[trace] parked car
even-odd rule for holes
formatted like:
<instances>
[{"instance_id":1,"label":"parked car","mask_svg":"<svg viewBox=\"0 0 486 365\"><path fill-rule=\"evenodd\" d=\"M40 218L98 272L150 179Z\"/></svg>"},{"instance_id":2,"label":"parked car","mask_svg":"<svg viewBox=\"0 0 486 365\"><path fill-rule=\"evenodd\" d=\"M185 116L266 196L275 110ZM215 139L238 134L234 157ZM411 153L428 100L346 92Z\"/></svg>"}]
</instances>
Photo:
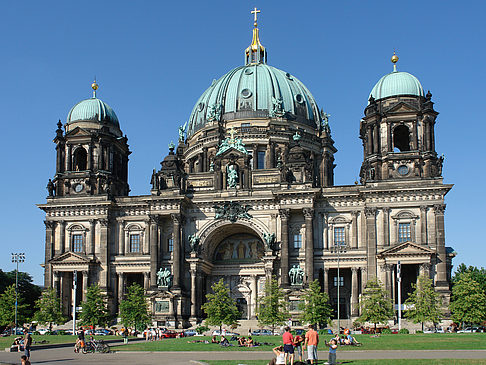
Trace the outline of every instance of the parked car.
<instances>
[{"instance_id":1,"label":"parked car","mask_svg":"<svg viewBox=\"0 0 486 365\"><path fill-rule=\"evenodd\" d=\"M161 338L174 338L178 337L178 333L174 331L170 330L168 330L166 331L161 334Z\"/></svg>"},{"instance_id":2,"label":"parked car","mask_svg":"<svg viewBox=\"0 0 486 365\"><path fill-rule=\"evenodd\" d=\"M197 332L194 330L188 330L184 331L184 336L187 337L193 336L197 335Z\"/></svg>"},{"instance_id":3,"label":"parked car","mask_svg":"<svg viewBox=\"0 0 486 365\"><path fill-rule=\"evenodd\" d=\"M467 327L462 329L456 332L459 333L469 333L474 332L472 333L479 332L483 332L481 331L483 330L478 327Z\"/></svg>"},{"instance_id":4,"label":"parked car","mask_svg":"<svg viewBox=\"0 0 486 365\"><path fill-rule=\"evenodd\" d=\"M240 336L240 334L235 332L231 332L227 331L225 335L226 336ZM212 336L221 336L221 332L218 330L216 330L212 332Z\"/></svg>"},{"instance_id":5,"label":"parked car","mask_svg":"<svg viewBox=\"0 0 486 365\"><path fill-rule=\"evenodd\" d=\"M257 336L264 335L269 336L273 335L273 332L271 330L267 329L258 329L251 332L252 336Z\"/></svg>"},{"instance_id":6,"label":"parked car","mask_svg":"<svg viewBox=\"0 0 486 365\"><path fill-rule=\"evenodd\" d=\"M43 328L45 329L39 329L35 330L41 335L45 335L48 331L49 333L49 329L47 328Z\"/></svg>"},{"instance_id":7,"label":"parked car","mask_svg":"<svg viewBox=\"0 0 486 365\"><path fill-rule=\"evenodd\" d=\"M103 336L111 335L112 333L113 332L107 329L97 329L94 331L94 335Z\"/></svg>"}]
</instances>

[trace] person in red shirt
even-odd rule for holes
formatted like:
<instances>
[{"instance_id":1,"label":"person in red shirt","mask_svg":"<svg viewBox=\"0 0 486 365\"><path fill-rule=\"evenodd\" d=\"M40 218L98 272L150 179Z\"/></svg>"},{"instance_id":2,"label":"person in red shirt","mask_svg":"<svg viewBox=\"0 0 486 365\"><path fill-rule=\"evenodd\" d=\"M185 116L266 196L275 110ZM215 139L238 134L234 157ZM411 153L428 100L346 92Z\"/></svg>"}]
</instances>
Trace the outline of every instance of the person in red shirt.
<instances>
[{"instance_id":1,"label":"person in red shirt","mask_svg":"<svg viewBox=\"0 0 486 365\"><path fill-rule=\"evenodd\" d=\"M285 332L282 337L283 339L285 358L285 364L288 364L288 360L290 357L290 365L294 365L294 348L293 343L294 345L294 339L291 333L290 332L290 327L286 326L288 327L285 327Z\"/></svg>"}]
</instances>

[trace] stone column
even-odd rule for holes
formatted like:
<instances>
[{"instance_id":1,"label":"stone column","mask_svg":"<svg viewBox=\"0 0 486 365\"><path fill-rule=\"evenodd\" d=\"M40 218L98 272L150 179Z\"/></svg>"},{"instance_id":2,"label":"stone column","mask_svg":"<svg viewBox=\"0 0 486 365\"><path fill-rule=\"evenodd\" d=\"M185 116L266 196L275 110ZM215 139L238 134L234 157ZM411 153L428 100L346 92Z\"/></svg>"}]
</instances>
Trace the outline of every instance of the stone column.
<instances>
[{"instance_id":1,"label":"stone column","mask_svg":"<svg viewBox=\"0 0 486 365\"><path fill-rule=\"evenodd\" d=\"M109 284L109 261L110 251L109 253L110 240L109 219L99 219L100 227L100 252L98 256L100 261L101 266L101 270L100 274L99 279L100 288L104 291L108 290Z\"/></svg>"},{"instance_id":2,"label":"stone column","mask_svg":"<svg viewBox=\"0 0 486 365\"><path fill-rule=\"evenodd\" d=\"M380 143L379 136L379 125L375 125L373 129L373 138L374 148L374 153L379 153L379 147Z\"/></svg>"},{"instance_id":3,"label":"stone column","mask_svg":"<svg viewBox=\"0 0 486 365\"><path fill-rule=\"evenodd\" d=\"M257 170L258 168L258 145L254 144L252 145L253 151L253 161L252 159L253 166L253 170Z\"/></svg>"},{"instance_id":4,"label":"stone column","mask_svg":"<svg viewBox=\"0 0 486 365\"><path fill-rule=\"evenodd\" d=\"M314 267L314 260L313 237L313 225L314 209L308 208L304 208L303 212L305 220L305 284L309 285L308 284L313 281Z\"/></svg>"},{"instance_id":5,"label":"stone column","mask_svg":"<svg viewBox=\"0 0 486 365\"><path fill-rule=\"evenodd\" d=\"M250 304L251 310L250 315L250 319L256 319L257 299L258 298L257 287L258 276L256 275L252 275L251 278L251 282L250 286L251 292L251 306Z\"/></svg>"},{"instance_id":6,"label":"stone column","mask_svg":"<svg viewBox=\"0 0 486 365\"><path fill-rule=\"evenodd\" d=\"M392 291L391 293L392 288L391 269L391 265L387 264L384 264L380 266L383 273L384 271L385 281L385 289L388 294L391 298Z\"/></svg>"},{"instance_id":7,"label":"stone column","mask_svg":"<svg viewBox=\"0 0 486 365\"><path fill-rule=\"evenodd\" d=\"M367 269L363 267L361 269L361 292L364 293L366 287L367 279Z\"/></svg>"},{"instance_id":8,"label":"stone column","mask_svg":"<svg viewBox=\"0 0 486 365\"><path fill-rule=\"evenodd\" d=\"M93 255L95 252L95 246L96 242L95 239L96 233L95 235L96 225L96 221L95 219L91 219L89 220L90 226L90 236L89 234L90 240L88 248L88 253L89 255Z\"/></svg>"},{"instance_id":9,"label":"stone column","mask_svg":"<svg viewBox=\"0 0 486 365\"><path fill-rule=\"evenodd\" d=\"M44 279L45 283L45 287L51 287L51 266L49 262L54 256L54 251L53 249L55 245L55 229L56 223L53 221L48 221L44 221L46 229L45 248L45 275Z\"/></svg>"},{"instance_id":10,"label":"stone column","mask_svg":"<svg viewBox=\"0 0 486 365\"><path fill-rule=\"evenodd\" d=\"M377 251L376 242L376 221L375 223L376 208L365 208L366 219L367 241L367 267L368 279L376 277L377 273L376 255Z\"/></svg>"},{"instance_id":11,"label":"stone column","mask_svg":"<svg viewBox=\"0 0 486 365\"><path fill-rule=\"evenodd\" d=\"M426 277L426 278L430 278L430 274L431 264L429 263L421 263L419 267L419 275L422 275Z\"/></svg>"},{"instance_id":12,"label":"stone column","mask_svg":"<svg viewBox=\"0 0 486 365\"><path fill-rule=\"evenodd\" d=\"M88 282L89 276L89 272L86 270L85 270L81 272L83 276L82 279L82 300L83 302L86 301L87 295L87 291L89 283Z\"/></svg>"},{"instance_id":13,"label":"stone column","mask_svg":"<svg viewBox=\"0 0 486 365\"><path fill-rule=\"evenodd\" d=\"M125 275L123 272L119 272L117 273L118 279L118 301L119 303L123 300L124 296L125 277Z\"/></svg>"},{"instance_id":14,"label":"stone column","mask_svg":"<svg viewBox=\"0 0 486 365\"><path fill-rule=\"evenodd\" d=\"M119 220L118 225L118 255L124 255L125 253L125 231L124 233L125 221L123 220Z\"/></svg>"},{"instance_id":15,"label":"stone column","mask_svg":"<svg viewBox=\"0 0 486 365\"><path fill-rule=\"evenodd\" d=\"M60 298L60 275L59 271L53 271L53 286L55 290L58 297ZM62 306L62 303L61 304Z\"/></svg>"},{"instance_id":16,"label":"stone column","mask_svg":"<svg viewBox=\"0 0 486 365\"><path fill-rule=\"evenodd\" d=\"M329 269L330 268L326 267L324 269L324 281L323 285L324 287L323 289L324 293L328 293L329 295Z\"/></svg>"},{"instance_id":17,"label":"stone column","mask_svg":"<svg viewBox=\"0 0 486 365\"><path fill-rule=\"evenodd\" d=\"M66 169L67 171L71 171L72 169L72 147L71 145L67 145L66 162Z\"/></svg>"},{"instance_id":18,"label":"stone column","mask_svg":"<svg viewBox=\"0 0 486 365\"><path fill-rule=\"evenodd\" d=\"M351 269L352 275L351 296L351 316L355 317L359 315L359 306L358 297L359 293L358 282L358 268L356 267L352 267Z\"/></svg>"},{"instance_id":19,"label":"stone column","mask_svg":"<svg viewBox=\"0 0 486 365\"><path fill-rule=\"evenodd\" d=\"M151 273L149 272L144 272L144 288L146 291L150 289L150 283ZM156 278L155 281L155 287L156 285Z\"/></svg>"},{"instance_id":20,"label":"stone column","mask_svg":"<svg viewBox=\"0 0 486 365\"><path fill-rule=\"evenodd\" d=\"M191 278L191 316L192 318L196 318L197 314L197 286L196 282L197 276L197 271L196 269L192 269L190 270Z\"/></svg>"},{"instance_id":21,"label":"stone column","mask_svg":"<svg viewBox=\"0 0 486 365\"><path fill-rule=\"evenodd\" d=\"M420 228L421 226L420 244L425 245L427 244L427 221L426 217L427 213L427 207L425 206L420 206Z\"/></svg>"},{"instance_id":22,"label":"stone column","mask_svg":"<svg viewBox=\"0 0 486 365\"><path fill-rule=\"evenodd\" d=\"M353 211L352 214L352 237L351 248L356 249L358 248L358 223L357 221L358 211Z\"/></svg>"},{"instance_id":23,"label":"stone column","mask_svg":"<svg viewBox=\"0 0 486 365\"><path fill-rule=\"evenodd\" d=\"M180 227L182 219L181 214L170 214L173 221L173 289L180 289L181 285L181 252L180 231Z\"/></svg>"},{"instance_id":24,"label":"stone column","mask_svg":"<svg viewBox=\"0 0 486 365\"><path fill-rule=\"evenodd\" d=\"M281 224L281 283L283 287L289 286L289 246L288 223L290 213L289 209L280 209L279 212Z\"/></svg>"},{"instance_id":25,"label":"stone column","mask_svg":"<svg viewBox=\"0 0 486 365\"><path fill-rule=\"evenodd\" d=\"M390 245L389 230L389 216L390 208L386 207L384 207L383 210L383 242L384 246L388 246Z\"/></svg>"},{"instance_id":26,"label":"stone column","mask_svg":"<svg viewBox=\"0 0 486 365\"><path fill-rule=\"evenodd\" d=\"M372 128L373 127L369 126L367 128L367 136L366 140L367 148L367 155L371 155L373 152L373 141L372 132Z\"/></svg>"},{"instance_id":27,"label":"stone column","mask_svg":"<svg viewBox=\"0 0 486 365\"><path fill-rule=\"evenodd\" d=\"M66 222L62 220L62 221L59 222L60 235L59 250L58 254L61 254L65 252L66 238Z\"/></svg>"},{"instance_id":28,"label":"stone column","mask_svg":"<svg viewBox=\"0 0 486 365\"><path fill-rule=\"evenodd\" d=\"M154 289L157 285L156 279L157 279L158 254L158 239L157 235L158 229L158 216L151 215L149 216L150 224L150 238L149 236L150 244L149 242L150 248L150 286Z\"/></svg>"},{"instance_id":29,"label":"stone column","mask_svg":"<svg viewBox=\"0 0 486 365\"><path fill-rule=\"evenodd\" d=\"M446 207L445 204L438 204L434 205L434 209L436 225L437 249L436 281L435 283L436 287L449 288L449 285L447 281L447 270L446 259L445 238L444 213Z\"/></svg>"},{"instance_id":30,"label":"stone column","mask_svg":"<svg viewBox=\"0 0 486 365\"><path fill-rule=\"evenodd\" d=\"M360 248L366 248L367 246L367 232L366 219L365 217L366 215L364 210L360 212L361 234L361 239L357 246Z\"/></svg>"},{"instance_id":31,"label":"stone column","mask_svg":"<svg viewBox=\"0 0 486 365\"><path fill-rule=\"evenodd\" d=\"M328 230L328 215L329 214L325 213L323 215L323 248L324 250L328 250L329 249Z\"/></svg>"}]
</instances>

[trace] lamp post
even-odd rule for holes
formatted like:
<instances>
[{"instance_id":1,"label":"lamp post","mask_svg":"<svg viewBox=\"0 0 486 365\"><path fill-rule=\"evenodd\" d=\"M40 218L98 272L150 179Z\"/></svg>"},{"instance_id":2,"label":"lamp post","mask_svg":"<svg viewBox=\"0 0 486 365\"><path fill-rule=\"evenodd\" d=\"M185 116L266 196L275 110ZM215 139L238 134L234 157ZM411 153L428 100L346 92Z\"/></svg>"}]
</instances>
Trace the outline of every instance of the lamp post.
<instances>
[{"instance_id":1,"label":"lamp post","mask_svg":"<svg viewBox=\"0 0 486 365\"><path fill-rule=\"evenodd\" d=\"M398 293L398 325L399 331L401 328L401 263L402 262L398 261L397 266L397 273Z\"/></svg>"},{"instance_id":2,"label":"lamp post","mask_svg":"<svg viewBox=\"0 0 486 365\"><path fill-rule=\"evenodd\" d=\"M340 286L341 282L340 277L340 254L346 252L346 244L343 242L337 242L339 243L335 243L331 250L332 253L337 253L337 315L338 333L340 333Z\"/></svg>"},{"instance_id":3,"label":"lamp post","mask_svg":"<svg viewBox=\"0 0 486 365\"><path fill-rule=\"evenodd\" d=\"M19 263L23 263L25 260L25 254L23 253L12 253L12 262L17 264L16 265L16 273L15 294L15 334L17 334L17 318L18 298L18 279Z\"/></svg>"}]
</instances>

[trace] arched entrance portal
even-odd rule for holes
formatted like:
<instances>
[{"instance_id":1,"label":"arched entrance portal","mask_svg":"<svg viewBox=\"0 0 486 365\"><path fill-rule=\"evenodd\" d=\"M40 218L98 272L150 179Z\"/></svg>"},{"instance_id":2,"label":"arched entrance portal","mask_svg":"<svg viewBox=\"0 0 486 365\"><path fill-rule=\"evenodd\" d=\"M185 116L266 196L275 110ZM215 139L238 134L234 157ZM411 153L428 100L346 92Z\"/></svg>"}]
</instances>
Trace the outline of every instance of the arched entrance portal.
<instances>
[{"instance_id":1,"label":"arched entrance portal","mask_svg":"<svg viewBox=\"0 0 486 365\"><path fill-rule=\"evenodd\" d=\"M211 272L207 273L207 283L206 292L211 291L211 285L221 279L230 290L230 294L236 302L241 315L241 319L254 319L256 315L258 293L262 291L265 283L265 274L263 258L265 253L264 245L260 236L249 227L241 224L229 224L219 228L206 243L208 257L207 258L212 264Z\"/></svg>"}]
</instances>

